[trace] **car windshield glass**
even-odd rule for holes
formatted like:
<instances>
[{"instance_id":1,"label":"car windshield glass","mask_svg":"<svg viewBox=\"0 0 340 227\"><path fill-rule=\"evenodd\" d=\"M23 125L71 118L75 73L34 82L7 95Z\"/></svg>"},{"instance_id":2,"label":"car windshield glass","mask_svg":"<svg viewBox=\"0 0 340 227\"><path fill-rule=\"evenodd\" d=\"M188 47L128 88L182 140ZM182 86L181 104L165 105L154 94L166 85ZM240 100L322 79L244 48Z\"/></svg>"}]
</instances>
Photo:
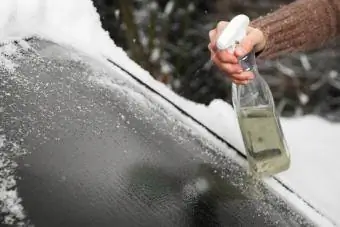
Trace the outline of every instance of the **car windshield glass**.
<instances>
[{"instance_id":1,"label":"car windshield glass","mask_svg":"<svg viewBox=\"0 0 340 227\"><path fill-rule=\"evenodd\" d=\"M290 226L308 224L307 220L259 182L253 182L239 162L233 150L172 106L159 96L107 61L95 59L71 48L44 40L30 39L31 40L11 43L2 46L0 76L0 178L1 184L0 209L5 218L2 223L35 223L41 226L57 226L63 222L67 227L89 222L91 226L106 226L110 223L123 223L122 226L161 226L229 226L254 224L260 226Z\"/></svg>"}]
</instances>

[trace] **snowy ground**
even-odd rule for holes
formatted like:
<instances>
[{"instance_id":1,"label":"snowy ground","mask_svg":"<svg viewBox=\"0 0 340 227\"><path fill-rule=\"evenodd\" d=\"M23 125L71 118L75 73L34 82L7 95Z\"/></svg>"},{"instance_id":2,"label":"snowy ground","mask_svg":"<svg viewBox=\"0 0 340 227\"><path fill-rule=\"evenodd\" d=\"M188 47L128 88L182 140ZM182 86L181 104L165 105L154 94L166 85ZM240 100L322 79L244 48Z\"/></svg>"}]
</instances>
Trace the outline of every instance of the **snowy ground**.
<instances>
[{"instance_id":1,"label":"snowy ground","mask_svg":"<svg viewBox=\"0 0 340 227\"><path fill-rule=\"evenodd\" d=\"M2 0L0 4L0 38L1 42L37 35L59 43L71 45L94 56L102 59L109 58L139 77L143 81L187 111L239 149L244 150L237 123L232 107L228 104L219 100L215 100L208 107L190 102L176 95L164 85L154 80L149 74L128 58L125 52L114 44L107 34L101 27L99 16L96 12L90 0L15 0ZM291 151L292 163L291 169L277 176L282 181L297 192L300 196L320 210L322 214L334 223L340 226L340 187L340 178L338 174L340 167L336 162L340 156L337 151L340 146L340 141L337 137L340 133L340 125L327 122L315 116L308 116L294 119L282 119L283 129ZM267 179L268 184L309 215L321 226L329 224L326 219L310 210L296 198L283 190L271 179Z\"/></svg>"}]
</instances>

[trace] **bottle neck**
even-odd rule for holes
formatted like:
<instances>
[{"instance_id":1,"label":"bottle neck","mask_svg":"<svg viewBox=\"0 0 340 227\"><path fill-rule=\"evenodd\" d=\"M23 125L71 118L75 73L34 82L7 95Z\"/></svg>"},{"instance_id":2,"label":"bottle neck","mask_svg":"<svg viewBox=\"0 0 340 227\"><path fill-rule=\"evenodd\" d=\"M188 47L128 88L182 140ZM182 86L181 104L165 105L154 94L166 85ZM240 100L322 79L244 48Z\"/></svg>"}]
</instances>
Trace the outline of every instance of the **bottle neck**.
<instances>
[{"instance_id":1,"label":"bottle neck","mask_svg":"<svg viewBox=\"0 0 340 227\"><path fill-rule=\"evenodd\" d=\"M258 75L257 64L256 65L255 51L253 50L246 55L239 59L239 63L244 71L250 71L254 73L256 77Z\"/></svg>"}]
</instances>

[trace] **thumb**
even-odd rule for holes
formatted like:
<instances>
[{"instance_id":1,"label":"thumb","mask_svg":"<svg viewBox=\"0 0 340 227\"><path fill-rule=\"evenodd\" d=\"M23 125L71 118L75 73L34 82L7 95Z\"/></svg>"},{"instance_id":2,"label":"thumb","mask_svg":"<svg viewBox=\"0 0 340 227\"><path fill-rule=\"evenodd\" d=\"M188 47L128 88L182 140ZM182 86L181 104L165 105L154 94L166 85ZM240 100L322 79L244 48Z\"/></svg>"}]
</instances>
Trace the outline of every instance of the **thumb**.
<instances>
[{"instance_id":1,"label":"thumb","mask_svg":"<svg viewBox=\"0 0 340 227\"><path fill-rule=\"evenodd\" d=\"M256 52L262 50L264 47L264 37L262 32L256 29L250 28L250 30L247 36L241 41L240 45L238 45L235 51L235 55L238 57L242 57L250 52L254 49Z\"/></svg>"}]
</instances>

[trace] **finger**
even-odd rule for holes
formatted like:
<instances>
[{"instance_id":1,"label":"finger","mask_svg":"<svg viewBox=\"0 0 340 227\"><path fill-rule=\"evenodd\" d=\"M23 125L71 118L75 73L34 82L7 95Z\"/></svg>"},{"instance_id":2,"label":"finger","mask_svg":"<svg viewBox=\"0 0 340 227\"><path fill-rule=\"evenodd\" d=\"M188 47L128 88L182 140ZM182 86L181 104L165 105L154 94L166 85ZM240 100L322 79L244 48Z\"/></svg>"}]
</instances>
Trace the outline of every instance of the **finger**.
<instances>
[{"instance_id":1,"label":"finger","mask_svg":"<svg viewBox=\"0 0 340 227\"><path fill-rule=\"evenodd\" d=\"M233 79L233 81L232 79L233 83L237 84L244 85L250 82L247 80L241 80Z\"/></svg>"},{"instance_id":2,"label":"finger","mask_svg":"<svg viewBox=\"0 0 340 227\"><path fill-rule=\"evenodd\" d=\"M237 64L233 64L225 63L221 62L216 56L213 56L213 61L218 68L225 73L229 74L227 75L234 74L238 74L242 72L242 71L241 67Z\"/></svg>"},{"instance_id":3,"label":"finger","mask_svg":"<svg viewBox=\"0 0 340 227\"><path fill-rule=\"evenodd\" d=\"M209 31L209 37L211 45L211 49L214 51L216 51L217 47L216 49L216 29Z\"/></svg>"},{"instance_id":4,"label":"finger","mask_svg":"<svg viewBox=\"0 0 340 227\"><path fill-rule=\"evenodd\" d=\"M233 64L225 63L221 63L221 66L223 70L228 72L230 74L238 74L242 73L242 69L239 64Z\"/></svg>"},{"instance_id":5,"label":"finger","mask_svg":"<svg viewBox=\"0 0 340 227\"><path fill-rule=\"evenodd\" d=\"M212 44L210 43L209 42L208 48L210 52L210 59L213 60L213 57L217 57L216 58L218 57L214 55L216 55L216 51L212 48Z\"/></svg>"},{"instance_id":6,"label":"finger","mask_svg":"<svg viewBox=\"0 0 340 227\"><path fill-rule=\"evenodd\" d=\"M243 72L240 74L240 78L247 79L245 80L250 80L254 79L255 76L252 72L248 71L247 72Z\"/></svg>"},{"instance_id":7,"label":"finger","mask_svg":"<svg viewBox=\"0 0 340 227\"><path fill-rule=\"evenodd\" d=\"M212 51L212 44L210 42L208 45L208 49L209 49L211 53Z\"/></svg>"},{"instance_id":8,"label":"finger","mask_svg":"<svg viewBox=\"0 0 340 227\"><path fill-rule=\"evenodd\" d=\"M253 49L254 45L253 41L247 37L237 46L237 48L235 50L235 55L238 57L242 57L249 53L252 49Z\"/></svg>"},{"instance_id":9,"label":"finger","mask_svg":"<svg viewBox=\"0 0 340 227\"><path fill-rule=\"evenodd\" d=\"M250 80L254 78L254 74L251 72L250 71L244 72L239 64L233 64L221 62L220 60L215 53L216 52L211 52L211 59L214 63L219 69L233 78L239 80Z\"/></svg>"},{"instance_id":10,"label":"finger","mask_svg":"<svg viewBox=\"0 0 340 227\"><path fill-rule=\"evenodd\" d=\"M236 56L232 54L227 51L219 51L221 52L217 52L216 54L220 61L226 63L230 63L237 64L238 62L238 60Z\"/></svg>"},{"instance_id":11,"label":"finger","mask_svg":"<svg viewBox=\"0 0 340 227\"><path fill-rule=\"evenodd\" d=\"M243 72L241 73L235 73L230 75L230 77L234 80L244 81L247 80L251 80L255 77L254 76L251 72Z\"/></svg>"},{"instance_id":12,"label":"finger","mask_svg":"<svg viewBox=\"0 0 340 227\"><path fill-rule=\"evenodd\" d=\"M217 32L216 36L219 37L222 32L225 28L227 26L228 22L224 21L220 21L217 25L216 31L217 29L216 33Z\"/></svg>"},{"instance_id":13,"label":"finger","mask_svg":"<svg viewBox=\"0 0 340 227\"><path fill-rule=\"evenodd\" d=\"M262 42L263 38L263 36L261 32L260 32L256 29L251 29L251 30L248 34L242 41L238 47L236 48L235 53L236 56L241 57L245 55L254 49L254 47Z\"/></svg>"},{"instance_id":14,"label":"finger","mask_svg":"<svg viewBox=\"0 0 340 227\"><path fill-rule=\"evenodd\" d=\"M215 40L216 33L216 29L213 29L209 31L209 37L210 41Z\"/></svg>"}]
</instances>

